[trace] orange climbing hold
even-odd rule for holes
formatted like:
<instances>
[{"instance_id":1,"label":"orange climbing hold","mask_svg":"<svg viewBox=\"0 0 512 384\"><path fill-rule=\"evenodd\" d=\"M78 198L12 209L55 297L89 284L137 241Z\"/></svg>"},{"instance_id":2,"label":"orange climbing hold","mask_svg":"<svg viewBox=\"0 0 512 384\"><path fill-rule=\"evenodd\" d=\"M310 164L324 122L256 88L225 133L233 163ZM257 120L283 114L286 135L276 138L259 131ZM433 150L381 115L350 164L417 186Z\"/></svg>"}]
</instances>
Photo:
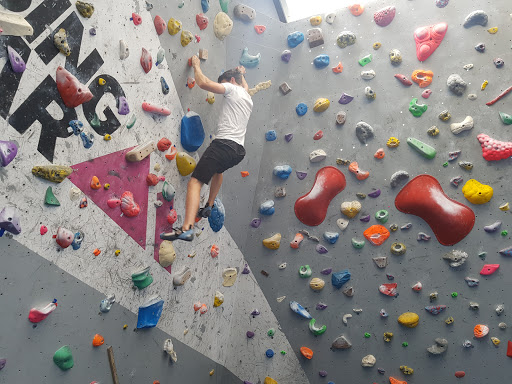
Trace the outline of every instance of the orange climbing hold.
<instances>
[{"instance_id":1,"label":"orange climbing hold","mask_svg":"<svg viewBox=\"0 0 512 384\"><path fill-rule=\"evenodd\" d=\"M381 245L389 238L390 234L390 233L387 229L387 228L381 225L373 225L367 229L363 232L364 237L372 244L376 246L380 246Z\"/></svg>"},{"instance_id":2,"label":"orange climbing hold","mask_svg":"<svg viewBox=\"0 0 512 384\"><path fill-rule=\"evenodd\" d=\"M211 245L210 254L212 258L216 258L219 254L219 247L215 244Z\"/></svg>"},{"instance_id":3,"label":"orange climbing hold","mask_svg":"<svg viewBox=\"0 0 512 384\"><path fill-rule=\"evenodd\" d=\"M332 68L332 71L335 73L342 73L343 69L343 66L341 60L337 66Z\"/></svg>"},{"instance_id":4,"label":"orange climbing hold","mask_svg":"<svg viewBox=\"0 0 512 384\"><path fill-rule=\"evenodd\" d=\"M389 378L390 384L407 384L407 382L406 381L402 381L397 379L393 377L391 377Z\"/></svg>"},{"instance_id":5,"label":"orange climbing hold","mask_svg":"<svg viewBox=\"0 0 512 384\"><path fill-rule=\"evenodd\" d=\"M249 172L247 171L241 171L241 176L244 177L244 178L249 176Z\"/></svg>"},{"instance_id":6,"label":"orange climbing hold","mask_svg":"<svg viewBox=\"0 0 512 384\"><path fill-rule=\"evenodd\" d=\"M360 180L364 180L368 178L370 174L368 171L362 171L359 167L357 162L351 162L349 166L349 171L356 175L357 179Z\"/></svg>"},{"instance_id":7,"label":"orange climbing hold","mask_svg":"<svg viewBox=\"0 0 512 384\"><path fill-rule=\"evenodd\" d=\"M479 324L477 324L474 328L474 336L477 338L482 338L486 336L489 332L489 327L485 325Z\"/></svg>"},{"instance_id":8,"label":"orange climbing hold","mask_svg":"<svg viewBox=\"0 0 512 384\"><path fill-rule=\"evenodd\" d=\"M97 248L93 251L94 256L96 256L100 255L101 251Z\"/></svg>"},{"instance_id":9,"label":"orange climbing hold","mask_svg":"<svg viewBox=\"0 0 512 384\"><path fill-rule=\"evenodd\" d=\"M360 16L364 11L364 6L359 4L352 4L354 5L350 5L348 8L352 14L352 15L356 16Z\"/></svg>"},{"instance_id":10,"label":"orange climbing hold","mask_svg":"<svg viewBox=\"0 0 512 384\"><path fill-rule=\"evenodd\" d=\"M256 32L256 33L261 35L266 29L267 28L263 25L255 25L254 28Z\"/></svg>"},{"instance_id":11,"label":"orange climbing hold","mask_svg":"<svg viewBox=\"0 0 512 384\"><path fill-rule=\"evenodd\" d=\"M177 154L177 148L174 146L170 148L170 153L165 155L166 159L170 161L174 160Z\"/></svg>"},{"instance_id":12,"label":"orange climbing hold","mask_svg":"<svg viewBox=\"0 0 512 384\"><path fill-rule=\"evenodd\" d=\"M93 338L92 344L94 347L98 347L104 344L104 337L99 334L95 334Z\"/></svg>"},{"instance_id":13,"label":"orange climbing hold","mask_svg":"<svg viewBox=\"0 0 512 384\"><path fill-rule=\"evenodd\" d=\"M311 360L313 356L313 352L310 348L306 347L301 347L300 350L301 354L306 358L310 360Z\"/></svg>"},{"instance_id":14,"label":"orange climbing hold","mask_svg":"<svg viewBox=\"0 0 512 384\"><path fill-rule=\"evenodd\" d=\"M429 70L415 70L412 75L412 80L415 82L422 88L426 87L432 83L433 77L433 72Z\"/></svg>"},{"instance_id":15,"label":"orange climbing hold","mask_svg":"<svg viewBox=\"0 0 512 384\"><path fill-rule=\"evenodd\" d=\"M290 242L290 244L291 248L296 249L298 249L301 242L303 241L304 237L301 233L297 233L295 236L294 240Z\"/></svg>"},{"instance_id":16,"label":"orange climbing hold","mask_svg":"<svg viewBox=\"0 0 512 384\"><path fill-rule=\"evenodd\" d=\"M90 184L91 188L97 190L101 188L102 186L97 176L93 176Z\"/></svg>"}]
</instances>

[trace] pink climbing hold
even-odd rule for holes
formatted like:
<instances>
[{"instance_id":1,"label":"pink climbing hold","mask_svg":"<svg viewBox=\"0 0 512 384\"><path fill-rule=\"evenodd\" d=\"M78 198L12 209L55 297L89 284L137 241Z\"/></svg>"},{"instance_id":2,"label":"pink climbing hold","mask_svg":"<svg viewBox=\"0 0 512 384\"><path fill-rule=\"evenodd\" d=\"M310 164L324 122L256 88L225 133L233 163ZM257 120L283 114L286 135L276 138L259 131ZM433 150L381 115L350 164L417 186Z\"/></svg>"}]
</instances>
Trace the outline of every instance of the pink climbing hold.
<instances>
[{"instance_id":1,"label":"pink climbing hold","mask_svg":"<svg viewBox=\"0 0 512 384\"><path fill-rule=\"evenodd\" d=\"M485 160L490 161L495 161L499 160L506 159L512 156L512 142L505 142L494 139L485 134L480 134L476 136L480 143L482 150L482 154Z\"/></svg>"},{"instance_id":2,"label":"pink climbing hold","mask_svg":"<svg viewBox=\"0 0 512 384\"><path fill-rule=\"evenodd\" d=\"M447 31L448 25L444 22L424 27L417 28L414 32L414 37L416 44L416 49L417 57L419 61L424 61L438 48L445 36Z\"/></svg>"},{"instance_id":3,"label":"pink climbing hold","mask_svg":"<svg viewBox=\"0 0 512 384\"><path fill-rule=\"evenodd\" d=\"M431 228L437 239L442 245L449 246L456 244L466 237L471 231L475 222L475 214L470 208L448 197L444 192L440 184L433 176L427 175L419 175L409 182L398 194L395 199L395 206L399 211L415 215L423 219Z\"/></svg>"},{"instance_id":4,"label":"pink climbing hold","mask_svg":"<svg viewBox=\"0 0 512 384\"><path fill-rule=\"evenodd\" d=\"M394 77L399 80L402 84L406 86L410 86L412 85L412 81L405 76L406 75L400 74L395 74Z\"/></svg>"},{"instance_id":5,"label":"pink climbing hold","mask_svg":"<svg viewBox=\"0 0 512 384\"><path fill-rule=\"evenodd\" d=\"M45 235L48 231L48 229L45 225L41 225L40 229L40 233L41 235Z\"/></svg>"},{"instance_id":6,"label":"pink climbing hold","mask_svg":"<svg viewBox=\"0 0 512 384\"><path fill-rule=\"evenodd\" d=\"M172 226L177 220L177 214L176 210L172 209L170 209L169 214L167 216L167 222Z\"/></svg>"},{"instance_id":7,"label":"pink climbing hold","mask_svg":"<svg viewBox=\"0 0 512 384\"><path fill-rule=\"evenodd\" d=\"M117 198L111 198L107 200L107 205L109 208L113 208L117 207L121 205L121 200Z\"/></svg>"},{"instance_id":8,"label":"pink climbing hold","mask_svg":"<svg viewBox=\"0 0 512 384\"><path fill-rule=\"evenodd\" d=\"M256 32L256 33L260 35L264 33L266 29L266 26L262 25L255 25L254 28Z\"/></svg>"},{"instance_id":9,"label":"pink climbing hold","mask_svg":"<svg viewBox=\"0 0 512 384\"><path fill-rule=\"evenodd\" d=\"M500 265L498 264L485 264L482 268L480 272L481 275L485 275L486 276L491 275L496 272L499 268Z\"/></svg>"},{"instance_id":10,"label":"pink climbing hold","mask_svg":"<svg viewBox=\"0 0 512 384\"><path fill-rule=\"evenodd\" d=\"M33 323L38 323L40 322L49 316L49 314L53 312L57 307L57 300L55 299L50 303L46 305L47 306L37 308L37 307L31 309L28 316L29 321Z\"/></svg>"},{"instance_id":11,"label":"pink climbing hold","mask_svg":"<svg viewBox=\"0 0 512 384\"><path fill-rule=\"evenodd\" d=\"M161 115L167 116L171 114L171 111L165 107L157 106L147 102L142 103L142 109L147 112L149 112Z\"/></svg>"},{"instance_id":12,"label":"pink climbing hold","mask_svg":"<svg viewBox=\"0 0 512 384\"><path fill-rule=\"evenodd\" d=\"M68 108L74 108L86 102L90 101L93 97L93 95L87 87L79 82L79 80L64 68L59 66L56 72L56 78L57 88L64 103Z\"/></svg>"},{"instance_id":13,"label":"pink climbing hold","mask_svg":"<svg viewBox=\"0 0 512 384\"><path fill-rule=\"evenodd\" d=\"M150 53L144 48L142 48L142 52L140 60L140 63L145 73L147 73L151 70L152 66L152 58Z\"/></svg>"},{"instance_id":14,"label":"pink climbing hold","mask_svg":"<svg viewBox=\"0 0 512 384\"><path fill-rule=\"evenodd\" d=\"M310 226L316 226L322 223L326 216L328 207L332 199L346 187L346 180L344 174L336 168L331 166L327 166L319 170L316 175L314 183L310 191L296 200L294 209L297 218L303 223Z\"/></svg>"},{"instance_id":15,"label":"pink climbing hold","mask_svg":"<svg viewBox=\"0 0 512 384\"><path fill-rule=\"evenodd\" d=\"M157 15L154 20L154 24L157 34L160 35L167 29L167 25L163 18L161 16Z\"/></svg>"},{"instance_id":16,"label":"pink climbing hold","mask_svg":"<svg viewBox=\"0 0 512 384\"><path fill-rule=\"evenodd\" d=\"M200 30L202 30L206 29L209 23L209 20L207 16L202 13L196 15L196 22Z\"/></svg>"},{"instance_id":17,"label":"pink climbing hold","mask_svg":"<svg viewBox=\"0 0 512 384\"><path fill-rule=\"evenodd\" d=\"M141 16L136 13L132 13L132 15L131 19L136 26L140 25L142 23L142 19Z\"/></svg>"},{"instance_id":18,"label":"pink climbing hold","mask_svg":"<svg viewBox=\"0 0 512 384\"><path fill-rule=\"evenodd\" d=\"M374 13L374 20L376 24L382 27L384 27L390 24L393 20L395 16L396 10L397 9L393 6L390 6L383 8Z\"/></svg>"},{"instance_id":19,"label":"pink climbing hold","mask_svg":"<svg viewBox=\"0 0 512 384\"><path fill-rule=\"evenodd\" d=\"M137 216L140 212L140 206L134 201L134 197L132 192L128 191L126 191L122 194L121 199L121 210L124 215L128 217L133 217Z\"/></svg>"},{"instance_id":20,"label":"pink climbing hold","mask_svg":"<svg viewBox=\"0 0 512 384\"><path fill-rule=\"evenodd\" d=\"M56 240L57 244L63 248L67 248L73 242L74 238L74 234L69 230L65 228L61 227L59 227L57 231L57 235L53 235Z\"/></svg>"}]
</instances>

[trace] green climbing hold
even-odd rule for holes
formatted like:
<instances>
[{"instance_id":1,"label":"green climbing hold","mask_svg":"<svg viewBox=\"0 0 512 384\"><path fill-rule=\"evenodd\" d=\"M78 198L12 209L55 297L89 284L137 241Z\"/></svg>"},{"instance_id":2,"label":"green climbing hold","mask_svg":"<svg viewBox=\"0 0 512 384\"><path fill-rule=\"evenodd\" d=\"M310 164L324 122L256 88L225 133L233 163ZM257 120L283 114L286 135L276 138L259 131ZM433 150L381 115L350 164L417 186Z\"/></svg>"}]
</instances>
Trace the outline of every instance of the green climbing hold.
<instances>
[{"instance_id":1,"label":"green climbing hold","mask_svg":"<svg viewBox=\"0 0 512 384\"><path fill-rule=\"evenodd\" d=\"M371 334L367 332L365 332L364 337L366 338L370 338L371 336Z\"/></svg>"},{"instance_id":2,"label":"green climbing hold","mask_svg":"<svg viewBox=\"0 0 512 384\"><path fill-rule=\"evenodd\" d=\"M275 330L272 328L267 331L267 334L269 337L273 337L275 334Z\"/></svg>"},{"instance_id":3,"label":"green climbing hold","mask_svg":"<svg viewBox=\"0 0 512 384\"><path fill-rule=\"evenodd\" d=\"M59 368L63 370L67 370L71 369L74 365L74 363L70 347L66 345L56 351L53 357L54 362Z\"/></svg>"},{"instance_id":4,"label":"green climbing hold","mask_svg":"<svg viewBox=\"0 0 512 384\"><path fill-rule=\"evenodd\" d=\"M150 285L153 281L153 278L149 271L150 271L150 267L146 267L137 271L132 274L132 281L134 286L140 290L145 288Z\"/></svg>"},{"instance_id":5,"label":"green climbing hold","mask_svg":"<svg viewBox=\"0 0 512 384\"><path fill-rule=\"evenodd\" d=\"M99 128L101 124L101 122L98 115L95 113L93 118L90 122L90 125L94 128Z\"/></svg>"},{"instance_id":6,"label":"green climbing hold","mask_svg":"<svg viewBox=\"0 0 512 384\"><path fill-rule=\"evenodd\" d=\"M448 167L449 163L447 162L446 162L441 165L444 167Z\"/></svg>"},{"instance_id":7,"label":"green climbing hold","mask_svg":"<svg viewBox=\"0 0 512 384\"><path fill-rule=\"evenodd\" d=\"M316 321L314 318L312 318L309 323L309 328L312 333L316 336L323 334L326 330L326 325L322 325L321 327L318 327L315 325Z\"/></svg>"},{"instance_id":8,"label":"green climbing hold","mask_svg":"<svg viewBox=\"0 0 512 384\"><path fill-rule=\"evenodd\" d=\"M279 352L283 355L286 355L286 351L283 350Z\"/></svg>"},{"instance_id":9,"label":"green climbing hold","mask_svg":"<svg viewBox=\"0 0 512 384\"><path fill-rule=\"evenodd\" d=\"M307 278L311 276L312 275L312 271L309 265L303 265L305 266L300 266L299 271L299 276L302 278Z\"/></svg>"},{"instance_id":10,"label":"green climbing hold","mask_svg":"<svg viewBox=\"0 0 512 384\"><path fill-rule=\"evenodd\" d=\"M355 238L352 238L351 242L354 248L359 249L363 248L365 244L365 241L363 240L359 240Z\"/></svg>"},{"instance_id":11,"label":"green climbing hold","mask_svg":"<svg viewBox=\"0 0 512 384\"><path fill-rule=\"evenodd\" d=\"M485 260L487 255L487 252L481 252L477 255L483 260Z\"/></svg>"},{"instance_id":12,"label":"green climbing hold","mask_svg":"<svg viewBox=\"0 0 512 384\"><path fill-rule=\"evenodd\" d=\"M132 114L129 119L126 126L127 126L128 129L130 129L135 125L136 119L137 119L135 114Z\"/></svg>"},{"instance_id":13,"label":"green climbing hold","mask_svg":"<svg viewBox=\"0 0 512 384\"><path fill-rule=\"evenodd\" d=\"M362 57L364 58L359 59L359 64L362 66L364 66L368 64L372 61L372 54L367 54L369 55Z\"/></svg>"},{"instance_id":14,"label":"green climbing hold","mask_svg":"<svg viewBox=\"0 0 512 384\"><path fill-rule=\"evenodd\" d=\"M451 294L452 298L454 298L458 297L458 293L456 292L452 292Z\"/></svg>"},{"instance_id":15,"label":"green climbing hold","mask_svg":"<svg viewBox=\"0 0 512 384\"><path fill-rule=\"evenodd\" d=\"M417 104L417 98L413 98L409 106L409 111L411 112L413 116L417 117L421 117L424 112L427 111L428 107L426 104Z\"/></svg>"},{"instance_id":16,"label":"green climbing hold","mask_svg":"<svg viewBox=\"0 0 512 384\"><path fill-rule=\"evenodd\" d=\"M181 9L184 5L184 1L181 1L179 5L178 4L178 8L180 8Z\"/></svg>"},{"instance_id":17,"label":"green climbing hold","mask_svg":"<svg viewBox=\"0 0 512 384\"><path fill-rule=\"evenodd\" d=\"M228 10L229 0L219 0L222 11L227 14L228 12Z\"/></svg>"},{"instance_id":18,"label":"green climbing hold","mask_svg":"<svg viewBox=\"0 0 512 384\"><path fill-rule=\"evenodd\" d=\"M407 141L408 145L414 149L424 157L428 159L433 159L436 155L436 151L434 148L427 144L417 139L413 138L408 138Z\"/></svg>"},{"instance_id":19,"label":"green climbing hold","mask_svg":"<svg viewBox=\"0 0 512 384\"><path fill-rule=\"evenodd\" d=\"M508 231L507 230L503 230L502 232L501 230L501 235L503 236L507 236L508 235Z\"/></svg>"},{"instance_id":20,"label":"green climbing hold","mask_svg":"<svg viewBox=\"0 0 512 384\"><path fill-rule=\"evenodd\" d=\"M60 206L60 203L54 194L51 186L49 186L46 191L45 198L45 204L50 205L56 206Z\"/></svg>"},{"instance_id":21,"label":"green climbing hold","mask_svg":"<svg viewBox=\"0 0 512 384\"><path fill-rule=\"evenodd\" d=\"M500 117L503 123L507 125L508 125L512 124L512 115L507 114L502 112L499 112Z\"/></svg>"},{"instance_id":22,"label":"green climbing hold","mask_svg":"<svg viewBox=\"0 0 512 384\"><path fill-rule=\"evenodd\" d=\"M408 346L408 342L403 342L402 345L403 347L407 347Z\"/></svg>"},{"instance_id":23,"label":"green climbing hold","mask_svg":"<svg viewBox=\"0 0 512 384\"><path fill-rule=\"evenodd\" d=\"M389 218L389 213L388 211L383 209L376 212L375 216L376 220L383 224L387 222Z\"/></svg>"}]
</instances>

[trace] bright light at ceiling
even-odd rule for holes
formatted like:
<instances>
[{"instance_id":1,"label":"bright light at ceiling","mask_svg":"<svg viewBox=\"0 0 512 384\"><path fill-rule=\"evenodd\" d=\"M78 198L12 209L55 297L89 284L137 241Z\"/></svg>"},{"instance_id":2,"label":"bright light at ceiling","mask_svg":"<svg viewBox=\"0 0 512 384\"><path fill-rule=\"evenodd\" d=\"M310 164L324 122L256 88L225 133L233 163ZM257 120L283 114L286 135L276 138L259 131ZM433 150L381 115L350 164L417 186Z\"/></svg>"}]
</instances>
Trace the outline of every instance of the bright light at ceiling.
<instances>
[{"instance_id":1,"label":"bright light at ceiling","mask_svg":"<svg viewBox=\"0 0 512 384\"><path fill-rule=\"evenodd\" d=\"M287 7L285 7L286 18L288 22L299 20L319 14L322 15L326 13L332 12L345 7L353 3L355 1L353 0L286 0L281 0L281 3Z\"/></svg>"}]
</instances>

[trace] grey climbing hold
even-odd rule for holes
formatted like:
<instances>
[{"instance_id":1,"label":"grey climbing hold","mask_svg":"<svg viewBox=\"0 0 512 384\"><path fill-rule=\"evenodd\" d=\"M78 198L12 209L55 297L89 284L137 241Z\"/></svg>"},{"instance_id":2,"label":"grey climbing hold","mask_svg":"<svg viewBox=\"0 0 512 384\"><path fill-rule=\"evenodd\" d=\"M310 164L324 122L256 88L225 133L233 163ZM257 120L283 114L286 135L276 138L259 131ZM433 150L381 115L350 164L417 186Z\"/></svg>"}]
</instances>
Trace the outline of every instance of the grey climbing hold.
<instances>
[{"instance_id":1,"label":"grey climbing hold","mask_svg":"<svg viewBox=\"0 0 512 384\"><path fill-rule=\"evenodd\" d=\"M463 94L467 87L467 83L462 79L460 75L456 74L452 74L448 77L447 81L447 85L452 93L453 93L459 96Z\"/></svg>"},{"instance_id":2,"label":"grey climbing hold","mask_svg":"<svg viewBox=\"0 0 512 384\"><path fill-rule=\"evenodd\" d=\"M347 115L345 111L339 111L336 115L336 123L339 125L343 125L345 123L346 119L346 115Z\"/></svg>"},{"instance_id":3,"label":"grey climbing hold","mask_svg":"<svg viewBox=\"0 0 512 384\"><path fill-rule=\"evenodd\" d=\"M256 15L256 13L254 9L246 5L242 4L238 4L234 7L233 12L234 16L239 19L245 22L248 22L254 19Z\"/></svg>"},{"instance_id":4,"label":"grey climbing hold","mask_svg":"<svg viewBox=\"0 0 512 384\"><path fill-rule=\"evenodd\" d=\"M120 50L119 55L121 60L122 60L126 59L129 55L130 54L129 49L127 43L123 40L122 39L118 42L120 42Z\"/></svg>"},{"instance_id":5,"label":"grey climbing hold","mask_svg":"<svg viewBox=\"0 0 512 384\"><path fill-rule=\"evenodd\" d=\"M307 31L307 37L310 49L324 44L324 40L323 33L321 28L312 28Z\"/></svg>"},{"instance_id":6,"label":"grey climbing hold","mask_svg":"<svg viewBox=\"0 0 512 384\"><path fill-rule=\"evenodd\" d=\"M374 366L376 362L376 358L372 355L366 355L366 356L362 358L362 360L361 365L364 367L372 367Z\"/></svg>"},{"instance_id":7,"label":"grey climbing hold","mask_svg":"<svg viewBox=\"0 0 512 384\"><path fill-rule=\"evenodd\" d=\"M356 135L359 140L362 144L366 144L367 140L373 137L374 136L374 132L373 128L367 123L362 121L356 124Z\"/></svg>"},{"instance_id":8,"label":"grey climbing hold","mask_svg":"<svg viewBox=\"0 0 512 384\"><path fill-rule=\"evenodd\" d=\"M326 15L325 18L326 23L327 23L332 25L335 20L336 16L336 14L334 13L330 13Z\"/></svg>"},{"instance_id":9,"label":"grey climbing hold","mask_svg":"<svg viewBox=\"0 0 512 384\"><path fill-rule=\"evenodd\" d=\"M346 336L342 334L343 335L338 336L332 343L332 348L335 349L347 349L351 347L352 345L351 343Z\"/></svg>"},{"instance_id":10,"label":"grey climbing hold","mask_svg":"<svg viewBox=\"0 0 512 384\"><path fill-rule=\"evenodd\" d=\"M501 227L502 223L501 221L497 221L492 224L485 226L484 227L485 232L492 233L496 231Z\"/></svg>"},{"instance_id":11,"label":"grey climbing hold","mask_svg":"<svg viewBox=\"0 0 512 384\"><path fill-rule=\"evenodd\" d=\"M373 70L369 70L367 71L361 71L361 78L365 80L369 80L373 79L376 75L375 71Z\"/></svg>"},{"instance_id":12,"label":"grey climbing hold","mask_svg":"<svg viewBox=\"0 0 512 384\"><path fill-rule=\"evenodd\" d=\"M477 94L471 93L472 94L468 94L467 98L470 100L472 100L472 101L477 99Z\"/></svg>"},{"instance_id":13,"label":"grey climbing hold","mask_svg":"<svg viewBox=\"0 0 512 384\"><path fill-rule=\"evenodd\" d=\"M464 65L463 68L464 69L467 71L471 70L474 66L472 63L471 63Z\"/></svg>"},{"instance_id":14,"label":"grey climbing hold","mask_svg":"<svg viewBox=\"0 0 512 384\"><path fill-rule=\"evenodd\" d=\"M286 95L292 91L292 90L289 85L285 82L281 84L279 88L283 95Z\"/></svg>"},{"instance_id":15,"label":"grey climbing hold","mask_svg":"<svg viewBox=\"0 0 512 384\"><path fill-rule=\"evenodd\" d=\"M488 20L488 16L485 11L481 10L477 10L472 12L465 18L463 25L465 29L473 26L478 25L484 26L487 25Z\"/></svg>"},{"instance_id":16,"label":"grey climbing hold","mask_svg":"<svg viewBox=\"0 0 512 384\"><path fill-rule=\"evenodd\" d=\"M450 182L453 186L458 187L458 186L461 182L462 184L463 178L462 176L457 176L450 179Z\"/></svg>"},{"instance_id":17,"label":"grey climbing hold","mask_svg":"<svg viewBox=\"0 0 512 384\"><path fill-rule=\"evenodd\" d=\"M281 198L286 196L286 192L285 187L276 187L274 194L275 197L277 198Z\"/></svg>"},{"instance_id":18,"label":"grey climbing hold","mask_svg":"<svg viewBox=\"0 0 512 384\"><path fill-rule=\"evenodd\" d=\"M309 156L310 162L314 163L319 162L325 159L327 155L325 151L321 149L319 149L311 152Z\"/></svg>"},{"instance_id":19,"label":"grey climbing hold","mask_svg":"<svg viewBox=\"0 0 512 384\"><path fill-rule=\"evenodd\" d=\"M384 268L387 266L388 262L387 257L383 256L378 256L380 257L375 257L372 259L379 268Z\"/></svg>"},{"instance_id":20,"label":"grey climbing hold","mask_svg":"<svg viewBox=\"0 0 512 384\"><path fill-rule=\"evenodd\" d=\"M444 254L442 258L449 261L449 263L450 267L455 268L462 266L466 261L468 257L468 253L458 250L453 250L449 252L445 254Z\"/></svg>"},{"instance_id":21,"label":"grey climbing hold","mask_svg":"<svg viewBox=\"0 0 512 384\"><path fill-rule=\"evenodd\" d=\"M502 313L503 313L505 308L504 305L505 304L498 304L495 309L496 312L499 317Z\"/></svg>"},{"instance_id":22,"label":"grey climbing hold","mask_svg":"<svg viewBox=\"0 0 512 384\"><path fill-rule=\"evenodd\" d=\"M479 304L476 302L470 302L469 304L469 308L476 311L477 310L479 310Z\"/></svg>"},{"instance_id":23,"label":"grey climbing hold","mask_svg":"<svg viewBox=\"0 0 512 384\"><path fill-rule=\"evenodd\" d=\"M435 344L427 348L427 350L430 354L434 355L438 355L444 353L448 347L448 342L446 339L440 338L436 338L435 340Z\"/></svg>"},{"instance_id":24,"label":"grey climbing hold","mask_svg":"<svg viewBox=\"0 0 512 384\"><path fill-rule=\"evenodd\" d=\"M397 187L400 184L405 181L409 179L409 175L406 171L400 170L399 170L392 175L390 179L390 186L393 188Z\"/></svg>"},{"instance_id":25,"label":"grey climbing hold","mask_svg":"<svg viewBox=\"0 0 512 384\"><path fill-rule=\"evenodd\" d=\"M342 290L342 293L348 297L352 297L354 295L355 291L353 287L351 286L349 286Z\"/></svg>"},{"instance_id":26,"label":"grey climbing hold","mask_svg":"<svg viewBox=\"0 0 512 384\"><path fill-rule=\"evenodd\" d=\"M500 329L505 329L507 328L507 324L504 322L500 322L498 325Z\"/></svg>"},{"instance_id":27,"label":"grey climbing hold","mask_svg":"<svg viewBox=\"0 0 512 384\"><path fill-rule=\"evenodd\" d=\"M347 227L349 223L349 221L343 218L339 218L336 222L341 231L344 231Z\"/></svg>"},{"instance_id":28,"label":"grey climbing hold","mask_svg":"<svg viewBox=\"0 0 512 384\"><path fill-rule=\"evenodd\" d=\"M350 45L351 45L355 44L356 40L356 36L353 32L347 31L342 31L337 37L337 44L340 48L344 48Z\"/></svg>"},{"instance_id":29,"label":"grey climbing hold","mask_svg":"<svg viewBox=\"0 0 512 384\"><path fill-rule=\"evenodd\" d=\"M479 285L479 279L474 278L470 277L465 277L465 280L469 287L474 287Z\"/></svg>"},{"instance_id":30,"label":"grey climbing hold","mask_svg":"<svg viewBox=\"0 0 512 384\"><path fill-rule=\"evenodd\" d=\"M431 238L431 236L423 232L419 232L417 236L417 241L429 241Z\"/></svg>"}]
</instances>

